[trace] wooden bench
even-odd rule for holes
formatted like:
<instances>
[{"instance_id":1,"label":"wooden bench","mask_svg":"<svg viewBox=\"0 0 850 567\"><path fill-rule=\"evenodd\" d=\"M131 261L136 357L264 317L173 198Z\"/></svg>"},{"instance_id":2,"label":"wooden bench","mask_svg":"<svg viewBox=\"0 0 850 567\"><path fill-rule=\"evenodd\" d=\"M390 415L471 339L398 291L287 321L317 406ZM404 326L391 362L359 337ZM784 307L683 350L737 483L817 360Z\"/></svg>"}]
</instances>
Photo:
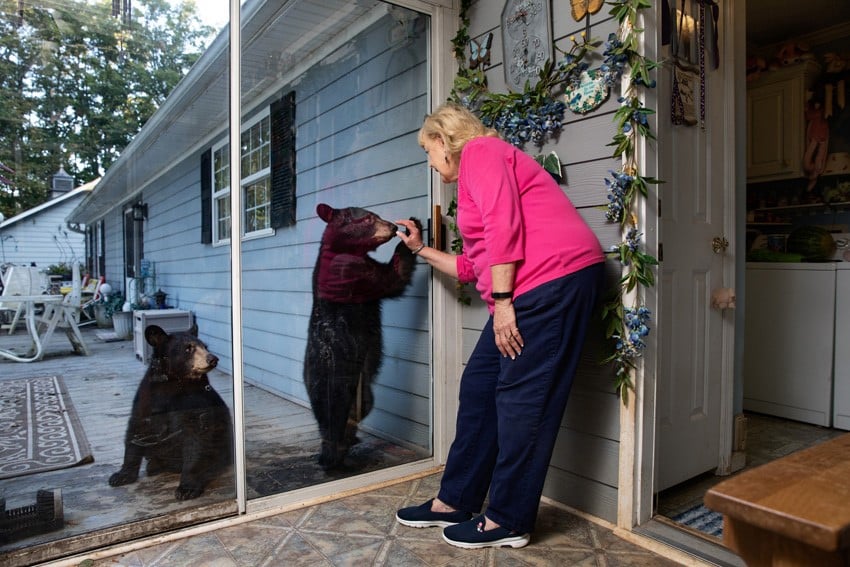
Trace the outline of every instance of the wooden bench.
<instances>
[{"instance_id":1,"label":"wooden bench","mask_svg":"<svg viewBox=\"0 0 850 567\"><path fill-rule=\"evenodd\" d=\"M719 483L706 493L704 502L707 507L723 514L723 543L743 559L748 566L850 566L850 433L739 474Z\"/></svg>"}]
</instances>

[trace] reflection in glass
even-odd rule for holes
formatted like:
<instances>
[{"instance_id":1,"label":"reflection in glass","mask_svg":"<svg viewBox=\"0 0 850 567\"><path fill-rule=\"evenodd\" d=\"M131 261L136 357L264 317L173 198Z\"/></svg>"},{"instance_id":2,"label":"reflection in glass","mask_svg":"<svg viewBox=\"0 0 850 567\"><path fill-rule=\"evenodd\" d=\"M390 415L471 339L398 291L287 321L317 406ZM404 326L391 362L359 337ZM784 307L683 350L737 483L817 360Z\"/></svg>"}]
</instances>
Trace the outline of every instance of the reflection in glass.
<instances>
[{"instance_id":1,"label":"reflection in glass","mask_svg":"<svg viewBox=\"0 0 850 567\"><path fill-rule=\"evenodd\" d=\"M200 163L196 147L214 132L227 138L227 86L188 101L171 96L182 78L195 85L203 73L194 63L227 43L215 40L229 17L226 0L191 3L144 0L105 2L101 0L26 1L0 0L0 67L0 113L7 113L0 123L0 207L7 218L29 213L36 228L50 224L63 238L47 245L55 257L35 267L82 264L81 278L59 276L56 288L77 289L89 311L75 312L89 356L75 356L64 341L50 340L44 359L32 365L0 360L0 407L10 402L27 411L13 415L0 410L0 496L15 522L0 522L0 565L28 564L236 512L235 487L228 437L233 388L228 361L232 349L225 297L229 294L229 258L215 259L201 242ZM195 414L171 410L158 390L152 405L138 412L139 426L132 426L131 414L152 400L136 393L149 367L153 345L145 339L144 327L153 323L169 334L188 329L197 322L202 343L181 350L194 362L179 373L197 387L206 373L210 388L201 387L202 397L217 391L218 401L198 403ZM200 457L192 467L211 462L210 475L183 478L184 455L173 451L190 428L202 428L212 424L212 462ZM60 167L74 178L71 191L51 200L48 181ZM22 324L11 335L4 326L1 346L26 351L30 338ZM217 190L227 190L227 154L217 155L214 176ZM81 455L72 466L53 466L57 454L76 448ZM150 383L168 388L175 384L162 367L149 375ZM131 338L126 340L109 318L131 320ZM34 254L38 239L31 236L18 242L23 255ZM211 84L228 73L226 58L207 77ZM30 380L34 377L48 378L56 387L50 392ZM140 460L134 449L163 449ZM230 218L226 200L216 205L223 219ZM3 258L0 263L31 263L25 258ZM212 287L206 273L224 274ZM204 112L192 111L192 104L204 104ZM155 309L158 299L170 309ZM86 183L91 191L74 192ZM15 439L6 436L14 423ZM95 287L83 285L87 276Z\"/></svg>"},{"instance_id":2,"label":"reflection in glass","mask_svg":"<svg viewBox=\"0 0 850 567\"><path fill-rule=\"evenodd\" d=\"M311 0L260 8L255 25L247 22L243 39L243 155L268 140L270 163L267 210L274 234L243 241L243 313L247 482L249 498L266 496L422 459L431 454L431 390L428 267L418 265L409 286L400 285L391 295L383 289L396 286L393 256L399 240L391 235L375 239L374 246L361 247L349 231L366 222L365 212L346 216L336 237L348 256L334 255L336 270L345 271L343 288L354 289L374 266L361 266L361 253L390 266L388 273L348 299L337 298L333 309L324 309L314 327L308 326L314 305L314 271L327 223L316 210L321 203L338 210L354 207L367 210L384 220L429 216L429 176L416 135L428 106L427 17L386 3ZM245 194L246 232L252 228L252 215L262 197ZM254 138L254 121L268 113L270 133ZM286 222L276 218L277 202L295 212ZM368 353L370 340L384 341L375 355ZM319 385L304 382L309 374L323 374ZM380 231L380 222L373 218L368 230ZM372 294L399 296L374 300ZM327 433L336 427L335 441Z\"/></svg>"}]
</instances>

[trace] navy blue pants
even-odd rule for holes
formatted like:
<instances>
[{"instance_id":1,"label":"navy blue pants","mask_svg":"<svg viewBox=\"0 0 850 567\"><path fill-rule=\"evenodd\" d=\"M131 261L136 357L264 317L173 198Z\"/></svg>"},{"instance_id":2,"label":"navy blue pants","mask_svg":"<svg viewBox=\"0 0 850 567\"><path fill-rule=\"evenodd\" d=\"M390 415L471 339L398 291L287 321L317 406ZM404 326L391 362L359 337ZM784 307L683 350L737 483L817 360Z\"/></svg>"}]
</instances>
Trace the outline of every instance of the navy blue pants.
<instances>
[{"instance_id":1,"label":"navy blue pants","mask_svg":"<svg viewBox=\"0 0 850 567\"><path fill-rule=\"evenodd\" d=\"M495 345L492 315L483 330L461 378L455 441L451 445L438 496L445 503L462 511L480 512L489 488L487 517L504 527L524 534L533 530L548 467L582 349L589 321L594 311L603 268L599 263L577 272L542 285L516 298L514 304L518 327L525 343L521 355L514 360L502 356Z\"/></svg>"}]
</instances>

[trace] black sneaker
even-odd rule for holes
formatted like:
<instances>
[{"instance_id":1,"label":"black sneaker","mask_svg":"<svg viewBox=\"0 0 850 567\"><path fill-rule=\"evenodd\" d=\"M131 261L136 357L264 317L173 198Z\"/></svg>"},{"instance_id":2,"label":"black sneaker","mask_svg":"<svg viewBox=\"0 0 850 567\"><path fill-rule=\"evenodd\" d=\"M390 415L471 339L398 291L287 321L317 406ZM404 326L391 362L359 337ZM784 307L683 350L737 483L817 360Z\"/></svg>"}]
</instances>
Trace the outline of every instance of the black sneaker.
<instances>
[{"instance_id":1,"label":"black sneaker","mask_svg":"<svg viewBox=\"0 0 850 567\"><path fill-rule=\"evenodd\" d=\"M469 549L474 549L490 547L502 547L521 548L528 544L530 539L529 534L522 534L500 527L490 530L484 531L485 515L478 517L459 524L447 527L443 531L443 537L446 542L454 546Z\"/></svg>"},{"instance_id":2,"label":"black sneaker","mask_svg":"<svg viewBox=\"0 0 850 567\"><path fill-rule=\"evenodd\" d=\"M458 511L446 513L430 511L433 499L418 506L405 508L398 511L396 515L397 521L403 525L410 527L420 528L431 527L445 527L469 520L473 515L468 512Z\"/></svg>"}]
</instances>

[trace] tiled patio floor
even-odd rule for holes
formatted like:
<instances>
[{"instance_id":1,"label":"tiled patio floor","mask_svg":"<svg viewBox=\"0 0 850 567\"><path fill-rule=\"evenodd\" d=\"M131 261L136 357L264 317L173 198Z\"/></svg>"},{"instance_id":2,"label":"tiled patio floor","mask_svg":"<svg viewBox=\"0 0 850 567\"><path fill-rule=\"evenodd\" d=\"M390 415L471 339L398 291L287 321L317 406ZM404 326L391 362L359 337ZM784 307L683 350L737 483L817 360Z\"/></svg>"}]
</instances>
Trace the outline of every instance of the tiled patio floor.
<instances>
[{"instance_id":1,"label":"tiled patio floor","mask_svg":"<svg viewBox=\"0 0 850 567\"><path fill-rule=\"evenodd\" d=\"M417 529L400 526L394 519L395 509L426 500L435 494L440 475L430 475L311 506L287 511L267 510L259 517L222 520L172 534L136 541L128 547L92 550L46 564L89 567L115 565L142 567L301 565L319 566L342 565L430 566L477 565L522 566L573 565L609 567L621 566L703 565L707 564L653 542L626 533L624 538L610 525L579 516L559 506L543 503L531 544L523 549L460 550L443 542L439 529ZM134 357L132 341L105 343L95 336L96 329L90 326L82 330L93 355L86 358L72 354L70 345L63 335L55 336L43 361L27 364L0 360L0 380L51 373L62 374L70 383L74 376L98 381L100 375L114 377L123 372L140 378L144 366ZM115 432L101 440L98 432L88 432L94 451L102 450L100 461L120 459L120 450L110 449ZM14 484L0 480L0 495L19 496L5 491ZM94 492L93 501L110 494L110 487L104 486L102 492ZM2 330L4 345L12 339ZM122 431L123 424L111 427ZM62 541L54 544L61 549Z\"/></svg>"}]
</instances>

